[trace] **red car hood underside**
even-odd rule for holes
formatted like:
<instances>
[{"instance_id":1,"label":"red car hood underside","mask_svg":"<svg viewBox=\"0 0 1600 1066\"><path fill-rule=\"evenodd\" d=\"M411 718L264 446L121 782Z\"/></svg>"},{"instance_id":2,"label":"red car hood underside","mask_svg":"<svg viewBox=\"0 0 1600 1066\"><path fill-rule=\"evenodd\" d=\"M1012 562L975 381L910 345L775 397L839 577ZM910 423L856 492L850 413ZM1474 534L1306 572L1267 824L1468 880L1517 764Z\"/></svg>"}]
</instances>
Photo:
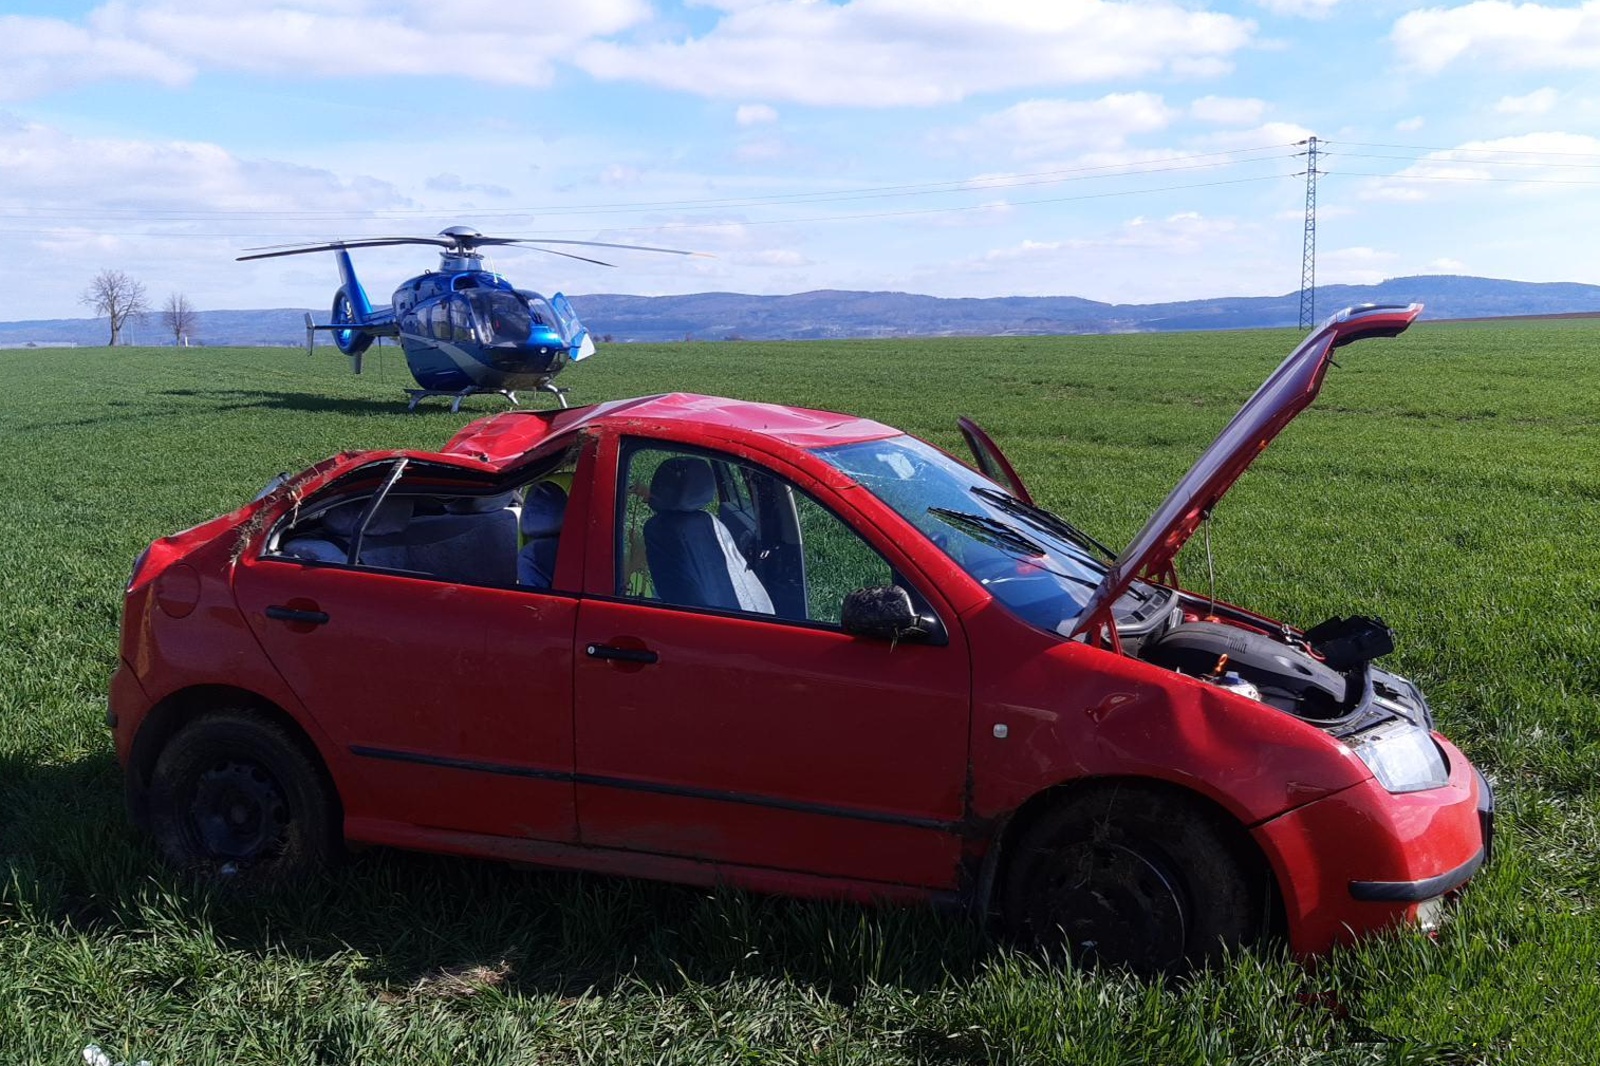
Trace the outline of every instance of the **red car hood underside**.
<instances>
[{"instance_id":1,"label":"red car hood underside","mask_svg":"<svg viewBox=\"0 0 1600 1066\"><path fill-rule=\"evenodd\" d=\"M1112 627L1110 608L1137 576L1171 580L1174 558L1214 506L1273 439L1314 400L1319 391L1334 349L1359 339L1376 336L1394 336L1404 331L1422 311L1422 304L1403 306L1373 306L1348 309L1333 316L1304 340L1263 383L1216 438L1113 563L1087 603L1072 634L1098 631L1092 627Z\"/></svg>"}]
</instances>

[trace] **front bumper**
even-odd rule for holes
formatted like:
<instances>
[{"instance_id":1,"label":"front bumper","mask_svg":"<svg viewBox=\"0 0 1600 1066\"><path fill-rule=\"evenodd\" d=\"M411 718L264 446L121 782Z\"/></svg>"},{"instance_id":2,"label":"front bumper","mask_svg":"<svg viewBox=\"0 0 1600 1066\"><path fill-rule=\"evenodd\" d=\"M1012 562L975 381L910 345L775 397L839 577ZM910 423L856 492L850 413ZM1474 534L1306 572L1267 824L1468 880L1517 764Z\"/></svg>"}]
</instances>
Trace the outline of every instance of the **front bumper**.
<instances>
[{"instance_id":1,"label":"front bumper","mask_svg":"<svg viewBox=\"0 0 1600 1066\"><path fill-rule=\"evenodd\" d=\"M1382 929L1422 921L1436 909L1435 899L1460 889L1488 859L1492 840L1494 799L1489 783L1452 744L1434 735L1450 766L1449 782L1441 788L1406 794L1390 794L1372 779L1256 826L1253 834L1273 866L1282 893L1291 947L1299 956L1315 955Z\"/></svg>"}]
</instances>

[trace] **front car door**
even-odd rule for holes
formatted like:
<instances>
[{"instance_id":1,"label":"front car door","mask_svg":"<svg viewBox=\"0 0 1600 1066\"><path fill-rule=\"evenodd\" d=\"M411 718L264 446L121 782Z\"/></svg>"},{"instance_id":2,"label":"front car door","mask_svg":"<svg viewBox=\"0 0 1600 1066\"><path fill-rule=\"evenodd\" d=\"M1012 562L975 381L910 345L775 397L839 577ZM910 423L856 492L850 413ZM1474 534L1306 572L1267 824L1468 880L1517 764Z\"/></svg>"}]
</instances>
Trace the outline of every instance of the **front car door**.
<instances>
[{"instance_id":1,"label":"front car door","mask_svg":"<svg viewBox=\"0 0 1600 1066\"><path fill-rule=\"evenodd\" d=\"M609 439L602 455L616 482L608 552L587 551L586 596L579 608L574 676L579 826L584 844L876 882L952 888L957 882L968 748L970 683L968 651L953 612L942 608L939 643L892 643L848 635L839 626L840 602L855 587L897 584L917 586L888 558L905 559L880 533L865 535L820 501L826 490L782 475L756 459L661 440ZM732 573L706 574L721 561Z\"/></svg>"}]
</instances>

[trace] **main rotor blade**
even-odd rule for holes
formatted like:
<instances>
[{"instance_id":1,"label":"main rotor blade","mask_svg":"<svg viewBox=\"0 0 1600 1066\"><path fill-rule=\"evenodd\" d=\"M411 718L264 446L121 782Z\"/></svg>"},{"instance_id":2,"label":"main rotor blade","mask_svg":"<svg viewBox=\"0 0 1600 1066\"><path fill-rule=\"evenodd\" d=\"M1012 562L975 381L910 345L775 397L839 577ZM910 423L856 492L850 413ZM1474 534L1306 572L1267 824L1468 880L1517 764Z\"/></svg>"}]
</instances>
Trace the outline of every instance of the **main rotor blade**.
<instances>
[{"instance_id":1,"label":"main rotor blade","mask_svg":"<svg viewBox=\"0 0 1600 1066\"><path fill-rule=\"evenodd\" d=\"M605 262L600 260L552 249L533 246L529 250L539 251L548 254L569 258L607 267L614 267L615 264Z\"/></svg>"},{"instance_id":2,"label":"main rotor blade","mask_svg":"<svg viewBox=\"0 0 1600 1066\"><path fill-rule=\"evenodd\" d=\"M477 241L481 244L508 244L512 243L527 244L555 244L609 248L703 257L709 257L706 253L677 249L629 244L579 240L533 238L482 238Z\"/></svg>"},{"instance_id":3,"label":"main rotor blade","mask_svg":"<svg viewBox=\"0 0 1600 1066\"><path fill-rule=\"evenodd\" d=\"M454 246L454 242L432 237L377 237L335 241L318 244L298 246L267 246L257 249L246 249L257 253L237 257L236 262L344 249L427 244L449 248Z\"/></svg>"}]
</instances>

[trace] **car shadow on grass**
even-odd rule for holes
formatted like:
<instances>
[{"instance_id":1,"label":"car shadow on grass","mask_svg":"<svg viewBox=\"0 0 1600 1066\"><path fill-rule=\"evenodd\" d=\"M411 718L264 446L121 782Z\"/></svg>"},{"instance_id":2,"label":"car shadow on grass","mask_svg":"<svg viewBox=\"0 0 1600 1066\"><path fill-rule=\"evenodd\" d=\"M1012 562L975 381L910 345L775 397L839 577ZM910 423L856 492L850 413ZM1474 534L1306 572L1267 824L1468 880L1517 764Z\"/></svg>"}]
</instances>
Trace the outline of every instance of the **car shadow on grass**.
<instances>
[{"instance_id":1,"label":"car shadow on grass","mask_svg":"<svg viewBox=\"0 0 1600 1066\"><path fill-rule=\"evenodd\" d=\"M382 998L451 998L488 990L558 998L642 988L664 996L694 985L752 978L792 984L846 1005L872 984L924 991L975 973L992 950L981 928L963 917L917 908L794 900L604 876L511 867L495 862L377 849L357 851L328 872L293 885L261 890L177 876L162 865L148 836L130 825L123 810L121 772L107 750L65 764L19 754L0 754L0 899L0 919L9 910L45 927L113 938L161 927L195 931L231 950L257 954L285 952L309 962L361 955L363 980Z\"/></svg>"}]
</instances>

